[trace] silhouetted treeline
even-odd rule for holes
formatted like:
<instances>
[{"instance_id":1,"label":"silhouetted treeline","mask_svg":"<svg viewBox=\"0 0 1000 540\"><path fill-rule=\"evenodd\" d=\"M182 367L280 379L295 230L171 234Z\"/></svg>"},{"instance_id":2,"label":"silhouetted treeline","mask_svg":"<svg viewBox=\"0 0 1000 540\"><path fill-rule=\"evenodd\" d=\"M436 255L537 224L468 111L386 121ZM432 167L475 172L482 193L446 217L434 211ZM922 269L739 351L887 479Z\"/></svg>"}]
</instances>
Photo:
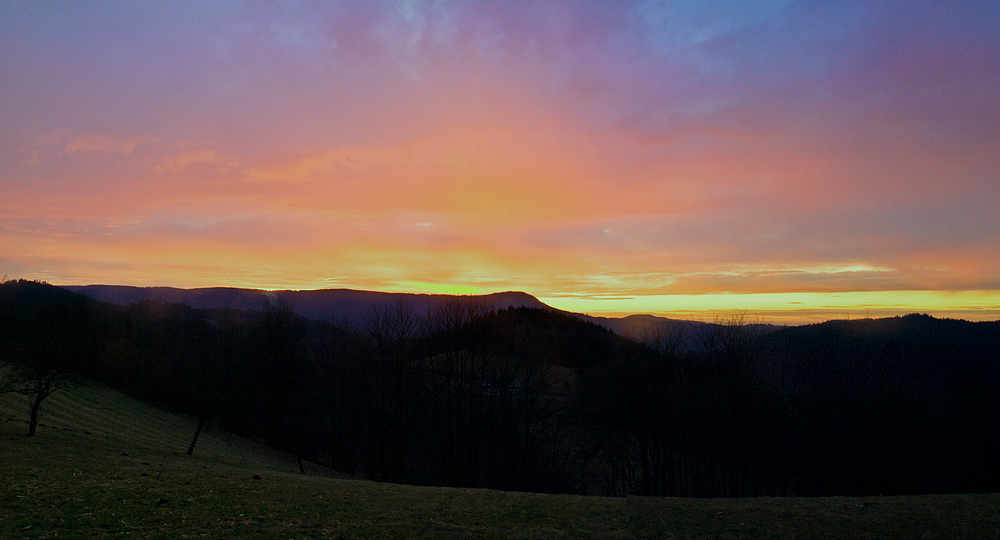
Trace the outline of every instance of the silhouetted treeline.
<instances>
[{"instance_id":1,"label":"silhouetted treeline","mask_svg":"<svg viewBox=\"0 0 1000 540\"><path fill-rule=\"evenodd\" d=\"M197 453L197 432L219 427L348 473L391 482L585 494L673 496L844 495L987 491L1000 490L1000 393L1000 323L969 323L917 315L879 320L836 321L803 327L775 328L738 318L714 324L670 325L631 340L561 312L523 308L501 309L459 297L428 313L415 313L403 304L372 307L363 324L307 321L281 301L265 301L257 311L203 310L153 300L118 308L33 281L0 284L0 360L16 365L44 362L106 383L137 397L196 417L189 448Z\"/></svg>"}]
</instances>

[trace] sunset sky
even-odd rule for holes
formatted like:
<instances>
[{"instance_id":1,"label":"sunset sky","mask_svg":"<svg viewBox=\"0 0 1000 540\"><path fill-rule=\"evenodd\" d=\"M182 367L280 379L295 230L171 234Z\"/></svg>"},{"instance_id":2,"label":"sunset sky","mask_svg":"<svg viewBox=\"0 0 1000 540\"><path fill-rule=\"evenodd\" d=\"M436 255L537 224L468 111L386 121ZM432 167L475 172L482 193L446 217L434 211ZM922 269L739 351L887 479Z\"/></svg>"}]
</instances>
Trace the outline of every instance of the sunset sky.
<instances>
[{"instance_id":1,"label":"sunset sky","mask_svg":"<svg viewBox=\"0 0 1000 540\"><path fill-rule=\"evenodd\" d=\"M467 294L521 289L556 307L601 315L638 312L697 318L743 309L777 323L922 312L972 320L1000 320L1000 2L986 1L626 1L40 2L11 0L0 3L0 275L55 283L287 289L339 288Z\"/></svg>"}]
</instances>

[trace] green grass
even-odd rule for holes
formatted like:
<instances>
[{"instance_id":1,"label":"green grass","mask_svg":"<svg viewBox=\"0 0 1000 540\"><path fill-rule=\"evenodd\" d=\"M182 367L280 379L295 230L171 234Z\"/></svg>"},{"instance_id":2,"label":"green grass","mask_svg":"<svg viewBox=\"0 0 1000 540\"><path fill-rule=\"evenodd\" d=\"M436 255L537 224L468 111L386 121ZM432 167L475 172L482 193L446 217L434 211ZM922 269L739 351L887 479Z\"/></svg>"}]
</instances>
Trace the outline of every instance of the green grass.
<instances>
[{"instance_id":1,"label":"green grass","mask_svg":"<svg viewBox=\"0 0 1000 540\"><path fill-rule=\"evenodd\" d=\"M0 538L481 538L720 539L925 538L971 539L1000 538L1000 496L990 494L907 497L711 500L577 497L391 485L336 477L314 464L303 477L292 458L213 430L203 434L193 457L185 454L195 421L166 413L96 385L53 396L43 404L42 424L34 438L25 437L26 402L22 396L0 395Z\"/></svg>"}]
</instances>

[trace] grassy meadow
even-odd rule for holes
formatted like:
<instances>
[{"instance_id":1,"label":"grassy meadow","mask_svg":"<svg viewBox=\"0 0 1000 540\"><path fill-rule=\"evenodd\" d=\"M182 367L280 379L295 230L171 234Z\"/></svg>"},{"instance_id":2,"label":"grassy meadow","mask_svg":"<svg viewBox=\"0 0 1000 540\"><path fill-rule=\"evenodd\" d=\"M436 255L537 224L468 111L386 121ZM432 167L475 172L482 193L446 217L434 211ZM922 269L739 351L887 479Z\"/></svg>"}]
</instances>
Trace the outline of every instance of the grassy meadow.
<instances>
[{"instance_id":1,"label":"grassy meadow","mask_svg":"<svg viewBox=\"0 0 1000 540\"><path fill-rule=\"evenodd\" d=\"M392 485L345 478L310 463L302 476L293 458L211 429L203 433L193 456L185 455L196 422L174 415L95 384L52 395L43 405L37 436L26 438L27 398L11 394L0 395L0 538L482 538L719 539L924 538L973 539L1000 538L1000 494L941 496L795 499L779 498L713 500L580 497Z\"/></svg>"}]
</instances>

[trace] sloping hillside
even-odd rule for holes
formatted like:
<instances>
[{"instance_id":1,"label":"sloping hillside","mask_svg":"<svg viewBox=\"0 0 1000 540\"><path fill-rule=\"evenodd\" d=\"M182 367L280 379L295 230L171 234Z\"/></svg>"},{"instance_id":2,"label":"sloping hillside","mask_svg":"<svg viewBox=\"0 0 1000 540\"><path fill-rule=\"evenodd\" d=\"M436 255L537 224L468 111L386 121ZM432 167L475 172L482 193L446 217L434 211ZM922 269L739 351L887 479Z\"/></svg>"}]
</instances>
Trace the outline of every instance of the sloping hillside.
<instances>
[{"instance_id":1,"label":"sloping hillside","mask_svg":"<svg viewBox=\"0 0 1000 540\"><path fill-rule=\"evenodd\" d=\"M55 392L43 402L37 436L21 441L26 431L29 403L27 396L12 393L0 394L0 440L17 441L28 448L41 448L58 453L104 456L143 456L149 459L175 458L180 456L199 465L220 465L264 471L298 472L295 459L242 438L233 436L216 429L202 431L192 457L186 454L197 424L195 419L172 414L156 407L133 399L97 383L88 382L75 389ZM310 474L330 475L329 471L314 465L307 470Z\"/></svg>"},{"instance_id":2,"label":"sloping hillside","mask_svg":"<svg viewBox=\"0 0 1000 540\"><path fill-rule=\"evenodd\" d=\"M44 417L36 437L23 436L25 400L20 396L0 395L0 538L179 538L183 537L296 538L595 538L608 539L671 538L705 539L712 538L1000 538L1000 495L961 495L906 497L696 500L669 498L612 498L506 493L485 490L417 487L320 477L314 467L308 477L293 473L294 461L248 442L212 432L205 433L193 458L183 454L194 423L95 385L54 395L44 405Z\"/></svg>"}]
</instances>

